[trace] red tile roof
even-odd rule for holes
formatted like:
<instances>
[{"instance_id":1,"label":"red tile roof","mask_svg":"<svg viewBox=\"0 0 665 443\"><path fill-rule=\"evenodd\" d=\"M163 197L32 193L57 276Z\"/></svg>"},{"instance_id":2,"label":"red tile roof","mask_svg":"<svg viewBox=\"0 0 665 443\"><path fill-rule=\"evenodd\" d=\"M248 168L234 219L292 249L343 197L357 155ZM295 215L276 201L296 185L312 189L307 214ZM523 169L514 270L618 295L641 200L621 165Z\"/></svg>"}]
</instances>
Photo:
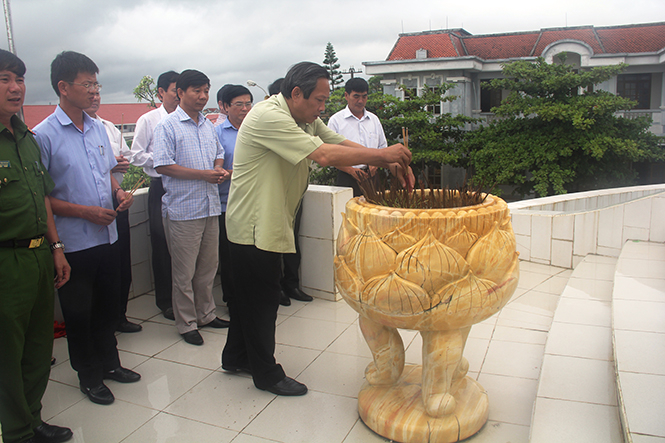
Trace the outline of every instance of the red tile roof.
<instances>
[{"instance_id":1,"label":"red tile roof","mask_svg":"<svg viewBox=\"0 0 665 443\"><path fill-rule=\"evenodd\" d=\"M585 26L579 27L543 29L539 31L484 35L474 36L462 29L433 31L419 33L401 34L386 61L415 59L417 50L422 48L428 51L427 58L438 58L468 56L476 56L485 60L493 60L536 56L540 56L548 45L560 40L577 40L588 44L596 54L611 53L645 53L656 52L665 48L665 22L655 23L601 27Z\"/></svg>"},{"instance_id":2,"label":"red tile roof","mask_svg":"<svg viewBox=\"0 0 665 443\"><path fill-rule=\"evenodd\" d=\"M651 23L653 24L635 25L628 27L615 27L597 28L598 35L605 49L609 53L626 53L649 52L656 52L665 47L665 23Z\"/></svg>"},{"instance_id":3,"label":"red tile roof","mask_svg":"<svg viewBox=\"0 0 665 443\"><path fill-rule=\"evenodd\" d=\"M399 39L388 58L388 60L402 60L415 59L416 51L420 49L427 49L427 58L455 57L459 56L464 54L458 54L447 31L442 33L412 35L402 35Z\"/></svg>"},{"instance_id":4,"label":"red tile roof","mask_svg":"<svg viewBox=\"0 0 665 443\"><path fill-rule=\"evenodd\" d=\"M151 110L145 102L141 103L117 104L106 104L102 103L98 112L99 116L116 124L132 124L136 123L139 117L145 113ZM31 129L47 117L54 112L56 105L25 105L23 109L26 125Z\"/></svg>"},{"instance_id":5,"label":"red tile roof","mask_svg":"<svg viewBox=\"0 0 665 443\"><path fill-rule=\"evenodd\" d=\"M465 45L468 51L469 55L474 55L486 60L522 57L529 54L536 43L540 34L539 32L532 32L528 33L508 34L500 34L484 36L475 36L464 39Z\"/></svg>"},{"instance_id":6,"label":"red tile roof","mask_svg":"<svg viewBox=\"0 0 665 443\"><path fill-rule=\"evenodd\" d=\"M561 40L577 40L587 43L593 50L595 54L600 54L605 53L600 45L592 27L586 27L584 28L565 28L549 30L542 30L540 38L533 52L533 56L540 56L548 45Z\"/></svg>"}]
</instances>

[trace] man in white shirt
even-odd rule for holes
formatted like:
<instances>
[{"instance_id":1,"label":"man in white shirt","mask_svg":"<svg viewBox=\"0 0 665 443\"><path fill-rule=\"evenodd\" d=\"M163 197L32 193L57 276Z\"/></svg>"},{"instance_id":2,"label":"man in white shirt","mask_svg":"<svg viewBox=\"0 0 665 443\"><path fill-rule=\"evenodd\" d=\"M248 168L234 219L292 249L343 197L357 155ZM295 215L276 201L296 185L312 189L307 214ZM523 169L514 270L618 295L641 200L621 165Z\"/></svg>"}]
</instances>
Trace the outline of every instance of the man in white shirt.
<instances>
[{"instance_id":1,"label":"man in white shirt","mask_svg":"<svg viewBox=\"0 0 665 443\"><path fill-rule=\"evenodd\" d=\"M347 103L347 107L333 115L328 122L328 127L334 131L352 141L369 148L381 149L387 147L387 141L381 124L377 116L365 109L368 97L369 84L362 78L353 78L346 83L344 96ZM359 184L363 179L369 176L375 176L377 170L376 166L360 165L345 167L338 167L336 186L353 187L355 197L362 195Z\"/></svg>"},{"instance_id":2,"label":"man in white shirt","mask_svg":"<svg viewBox=\"0 0 665 443\"><path fill-rule=\"evenodd\" d=\"M165 318L173 320L171 259L168 249L162 219L162 197L165 192L162 184L161 175L155 171L153 164L153 139L155 127L164 118L175 110L179 102L176 90L176 84L179 74L173 71L169 71L160 75L157 82L158 90L158 97L162 102L162 106L143 115L138 119L132 146L132 164L139 167L143 167L145 173L151 177L148 200L149 225L152 250L152 262L155 290L156 305L162 312Z\"/></svg>"},{"instance_id":3,"label":"man in white shirt","mask_svg":"<svg viewBox=\"0 0 665 443\"><path fill-rule=\"evenodd\" d=\"M132 282L131 261L129 211L118 212L116 219L116 224L118 232L118 242L120 254L120 281L121 301L120 322L116 328L118 332L132 333L142 331L142 325L128 321L126 315L129 290ZM130 165L132 153L122 135L113 123L98 116L97 113L100 107L101 99L99 91L94 92L93 105L84 111L91 117L102 123L108 136L113 153L118 163L111 171L120 186ZM119 202L115 201L113 206L117 206Z\"/></svg>"}]
</instances>

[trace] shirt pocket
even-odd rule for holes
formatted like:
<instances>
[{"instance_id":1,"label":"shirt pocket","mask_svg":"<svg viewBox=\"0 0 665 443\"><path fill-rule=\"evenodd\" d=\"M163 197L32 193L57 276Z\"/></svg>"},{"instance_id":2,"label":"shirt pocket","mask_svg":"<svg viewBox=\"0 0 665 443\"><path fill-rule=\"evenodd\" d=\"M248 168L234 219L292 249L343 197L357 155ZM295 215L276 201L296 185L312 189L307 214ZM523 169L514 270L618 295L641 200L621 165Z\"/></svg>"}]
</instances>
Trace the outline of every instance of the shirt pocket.
<instances>
[{"instance_id":1,"label":"shirt pocket","mask_svg":"<svg viewBox=\"0 0 665 443\"><path fill-rule=\"evenodd\" d=\"M371 148L376 148L378 145L378 139L379 137L377 132L375 131L367 131L365 132L366 142L366 147Z\"/></svg>"},{"instance_id":2,"label":"shirt pocket","mask_svg":"<svg viewBox=\"0 0 665 443\"><path fill-rule=\"evenodd\" d=\"M0 208L7 210L15 208L21 205L21 202L27 197L24 192L23 193L19 182L21 175L19 171L14 168L4 168L0 168Z\"/></svg>"}]
</instances>

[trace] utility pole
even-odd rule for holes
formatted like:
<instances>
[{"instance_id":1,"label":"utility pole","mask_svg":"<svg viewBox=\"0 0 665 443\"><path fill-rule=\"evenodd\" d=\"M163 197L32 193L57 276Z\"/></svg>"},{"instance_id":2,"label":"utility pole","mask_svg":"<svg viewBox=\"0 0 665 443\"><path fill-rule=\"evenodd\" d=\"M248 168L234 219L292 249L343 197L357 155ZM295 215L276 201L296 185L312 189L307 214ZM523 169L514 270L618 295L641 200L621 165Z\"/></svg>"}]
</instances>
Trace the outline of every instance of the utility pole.
<instances>
[{"instance_id":1,"label":"utility pole","mask_svg":"<svg viewBox=\"0 0 665 443\"><path fill-rule=\"evenodd\" d=\"M3 0L4 13L7 32L8 46L9 51L16 55L16 52L14 44L12 22L11 15L10 0ZM24 121L23 107L22 106L18 113L18 117L23 121Z\"/></svg>"},{"instance_id":2,"label":"utility pole","mask_svg":"<svg viewBox=\"0 0 665 443\"><path fill-rule=\"evenodd\" d=\"M352 66L351 66L348 71L342 71L342 74L350 74L352 79L354 78L354 74L357 73L362 73L362 70L357 70Z\"/></svg>"},{"instance_id":3,"label":"utility pole","mask_svg":"<svg viewBox=\"0 0 665 443\"><path fill-rule=\"evenodd\" d=\"M12 21L11 17L10 0L3 0L3 4L5 17L6 29L7 29L8 47L10 52L16 55L13 38Z\"/></svg>"}]
</instances>

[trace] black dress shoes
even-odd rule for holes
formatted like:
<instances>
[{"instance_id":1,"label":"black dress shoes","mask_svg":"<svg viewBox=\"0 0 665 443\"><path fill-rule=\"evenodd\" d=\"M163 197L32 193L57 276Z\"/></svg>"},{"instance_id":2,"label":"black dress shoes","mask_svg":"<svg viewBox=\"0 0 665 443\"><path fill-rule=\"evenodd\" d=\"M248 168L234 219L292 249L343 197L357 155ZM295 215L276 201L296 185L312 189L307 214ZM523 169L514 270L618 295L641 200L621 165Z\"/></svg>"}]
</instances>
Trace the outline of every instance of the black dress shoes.
<instances>
[{"instance_id":1,"label":"black dress shoes","mask_svg":"<svg viewBox=\"0 0 665 443\"><path fill-rule=\"evenodd\" d=\"M201 327L223 328L227 328L230 326L230 322L216 317L214 320L209 323L202 326Z\"/></svg>"},{"instance_id":2,"label":"black dress shoes","mask_svg":"<svg viewBox=\"0 0 665 443\"><path fill-rule=\"evenodd\" d=\"M308 389L305 385L287 376L279 382L272 386L264 389L274 394L284 396L300 396L306 394Z\"/></svg>"},{"instance_id":3,"label":"black dress shoes","mask_svg":"<svg viewBox=\"0 0 665 443\"><path fill-rule=\"evenodd\" d=\"M104 383L94 387L86 387L80 384L80 390L94 403L102 405L108 405L114 402L114 397L111 391Z\"/></svg>"},{"instance_id":4,"label":"black dress shoes","mask_svg":"<svg viewBox=\"0 0 665 443\"><path fill-rule=\"evenodd\" d=\"M305 302L309 302L313 300L313 297L305 293L298 288L293 288L295 289L285 289L284 292L287 296L293 299Z\"/></svg>"},{"instance_id":5,"label":"black dress shoes","mask_svg":"<svg viewBox=\"0 0 665 443\"><path fill-rule=\"evenodd\" d=\"M283 306L290 306L291 304L290 298L283 292L285 291L280 291L279 300L279 304Z\"/></svg>"},{"instance_id":6,"label":"black dress shoes","mask_svg":"<svg viewBox=\"0 0 665 443\"><path fill-rule=\"evenodd\" d=\"M139 381L141 377L141 375L131 370L121 367L119 367L111 371L104 373L103 378L106 379L110 379L122 383L133 383Z\"/></svg>"},{"instance_id":7,"label":"black dress shoes","mask_svg":"<svg viewBox=\"0 0 665 443\"><path fill-rule=\"evenodd\" d=\"M204 341L198 330L194 330L181 334L185 341L186 342L193 345L197 345L198 346L203 345Z\"/></svg>"},{"instance_id":8,"label":"black dress shoes","mask_svg":"<svg viewBox=\"0 0 665 443\"><path fill-rule=\"evenodd\" d=\"M174 312L172 307L169 307L162 313L164 317L165 318L171 320L175 320Z\"/></svg>"},{"instance_id":9,"label":"black dress shoes","mask_svg":"<svg viewBox=\"0 0 665 443\"><path fill-rule=\"evenodd\" d=\"M35 442L46 443L58 443L65 442L71 439L73 435L72 431L68 428L51 425L44 423L33 429Z\"/></svg>"},{"instance_id":10,"label":"black dress shoes","mask_svg":"<svg viewBox=\"0 0 665 443\"><path fill-rule=\"evenodd\" d=\"M142 326L140 324L129 322L128 320L124 320L117 325L116 331L126 333L133 333L138 332L142 330Z\"/></svg>"}]
</instances>

